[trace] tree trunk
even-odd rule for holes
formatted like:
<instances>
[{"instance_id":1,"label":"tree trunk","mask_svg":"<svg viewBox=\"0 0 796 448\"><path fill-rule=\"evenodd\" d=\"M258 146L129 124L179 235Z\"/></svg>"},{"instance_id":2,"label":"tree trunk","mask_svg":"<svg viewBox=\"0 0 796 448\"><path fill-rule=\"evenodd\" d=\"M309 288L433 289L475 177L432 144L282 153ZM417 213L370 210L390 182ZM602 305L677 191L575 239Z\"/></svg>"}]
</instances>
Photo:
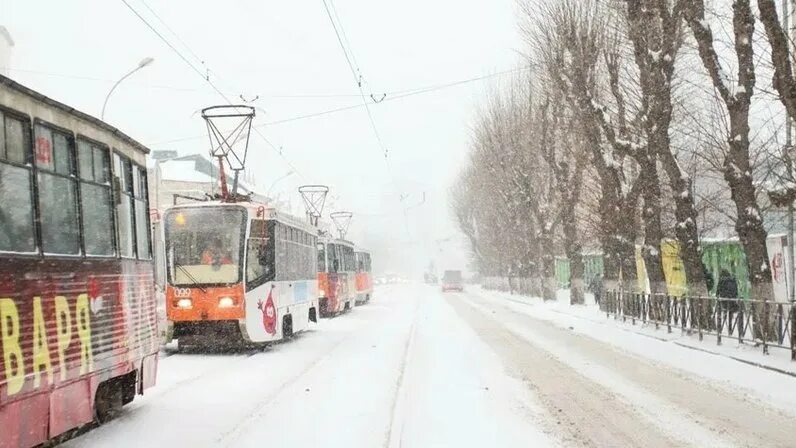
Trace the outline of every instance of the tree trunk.
<instances>
[{"instance_id":1,"label":"tree trunk","mask_svg":"<svg viewBox=\"0 0 796 448\"><path fill-rule=\"evenodd\" d=\"M574 207L567 207L566 212L563 217L563 227L565 251L570 267L570 304L584 304L584 281L583 279L585 270L582 255L582 248L577 239L577 233L576 222L574 214Z\"/></svg>"},{"instance_id":2,"label":"tree trunk","mask_svg":"<svg viewBox=\"0 0 796 448\"><path fill-rule=\"evenodd\" d=\"M708 296L702 263L702 251L699 241L697 223L697 213L692 193L690 180L684 176L674 155L669 152L661 152L661 159L662 165L667 174L672 189L675 208L675 237L679 244L679 250L684 266L690 296Z\"/></svg>"},{"instance_id":3,"label":"tree trunk","mask_svg":"<svg viewBox=\"0 0 796 448\"><path fill-rule=\"evenodd\" d=\"M541 255L542 269L543 273L542 278L542 297L544 301L551 301L556 299L556 293L555 262L555 254L552 237L549 233L545 232L539 236L540 245L542 250Z\"/></svg>"},{"instance_id":4,"label":"tree trunk","mask_svg":"<svg viewBox=\"0 0 796 448\"><path fill-rule=\"evenodd\" d=\"M752 291L752 299L766 301L770 301L774 295L766 243L767 233L763 225L756 198L756 191L753 181L749 159L748 120L748 105L730 113L731 135L729 149L724 166L724 176L730 187L732 199L735 203L737 216L735 227L746 256ZM763 318L762 307L757 314ZM767 334L772 337L774 332L769 329ZM762 328L762 324L755 327ZM761 337L761 333L755 336Z\"/></svg>"},{"instance_id":5,"label":"tree trunk","mask_svg":"<svg viewBox=\"0 0 796 448\"><path fill-rule=\"evenodd\" d=\"M642 253L646 268L652 294L666 293L666 286L662 263L660 246L663 236L661 220L660 187L655 158L647 154L639 157L641 171L640 178L643 201L643 210L642 214L644 225L645 241Z\"/></svg>"}]
</instances>

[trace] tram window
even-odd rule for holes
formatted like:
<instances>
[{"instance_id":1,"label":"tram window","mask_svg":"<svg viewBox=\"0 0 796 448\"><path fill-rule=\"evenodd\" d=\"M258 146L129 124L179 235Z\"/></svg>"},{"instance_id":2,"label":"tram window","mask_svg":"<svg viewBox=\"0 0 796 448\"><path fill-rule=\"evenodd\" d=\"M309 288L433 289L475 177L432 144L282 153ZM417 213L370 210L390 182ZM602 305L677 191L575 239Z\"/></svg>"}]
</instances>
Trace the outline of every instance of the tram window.
<instances>
[{"instance_id":1,"label":"tram window","mask_svg":"<svg viewBox=\"0 0 796 448\"><path fill-rule=\"evenodd\" d=\"M79 242L78 219L76 208L76 199L75 184L71 179L40 171L38 175L39 197L39 206L41 218L42 248L45 253L75 255L79 253Z\"/></svg>"},{"instance_id":2,"label":"tram window","mask_svg":"<svg viewBox=\"0 0 796 448\"><path fill-rule=\"evenodd\" d=\"M326 253L325 248L323 244L317 244L317 268L318 272L326 272Z\"/></svg>"},{"instance_id":3,"label":"tram window","mask_svg":"<svg viewBox=\"0 0 796 448\"><path fill-rule=\"evenodd\" d=\"M115 255L113 240L113 228L110 187L107 183L108 157L108 150L79 139L77 143L78 153L78 168L80 172L81 184L81 206L82 210L85 251L87 255Z\"/></svg>"},{"instance_id":4,"label":"tram window","mask_svg":"<svg viewBox=\"0 0 796 448\"><path fill-rule=\"evenodd\" d=\"M52 170L54 167L52 134L51 130L38 124L35 128L35 158L36 164L39 168Z\"/></svg>"},{"instance_id":5,"label":"tram window","mask_svg":"<svg viewBox=\"0 0 796 448\"><path fill-rule=\"evenodd\" d=\"M252 220L250 234L255 235L248 240L247 245L247 258L246 267L247 289L250 290L265 283L274 279L274 239L268 236L273 235L274 231L275 223L262 220Z\"/></svg>"},{"instance_id":6,"label":"tram window","mask_svg":"<svg viewBox=\"0 0 796 448\"><path fill-rule=\"evenodd\" d=\"M65 135L58 133L53 133L53 151L55 159L55 171L60 174L64 174L68 175L73 173L72 160L72 152L70 142Z\"/></svg>"},{"instance_id":7,"label":"tram window","mask_svg":"<svg viewBox=\"0 0 796 448\"><path fill-rule=\"evenodd\" d=\"M0 211L0 251L25 252L34 252L35 250L30 174L28 169L11 166L0 161L0 203L7 204L14 204L14 207L3 207Z\"/></svg>"},{"instance_id":8,"label":"tram window","mask_svg":"<svg viewBox=\"0 0 796 448\"><path fill-rule=\"evenodd\" d=\"M151 258L150 247L150 234L149 219L147 205L147 191L146 172L141 168L134 165L133 170L134 175L133 179L134 191L135 215L137 254L139 259L143 259L147 260Z\"/></svg>"},{"instance_id":9,"label":"tram window","mask_svg":"<svg viewBox=\"0 0 796 448\"><path fill-rule=\"evenodd\" d=\"M43 252L53 254L77 255L80 251L76 183L73 166L73 142L70 136L41 125L36 125L36 161L39 171L37 178Z\"/></svg>"},{"instance_id":10,"label":"tram window","mask_svg":"<svg viewBox=\"0 0 796 448\"><path fill-rule=\"evenodd\" d=\"M119 251L122 257L134 257L134 253L133 214L134 209L133 204L131 174L131 165L129 160L117 154L113 154L114 166L114 175L117 180L118 189L117 193L117 231L119 246Z\"/></svg>"},{"instance_id":11,"label":"tram window","mask_svg":"<svg viewBox=\"0 0 796 448\"><path fill-rule=\"evenodd\" d=\"M327 256L328 264L327 268L329 273L336 273L337 271L338 264L337 260L336 245L332 244L327 244Z\"/></svg>"},{"instance_id":12,"label":"tram window","mask_svg":"<svg viewBox=\"0 0 796 448\"><path fill-rule=\"evenodd\" d=\"M36 251L33 220L33 206L31 178L32 176L30 168L13 166L7 162L20 163L25 161L29 146L29 135L24 122L0 113L0 204L14 204L13 207L6 207L0 208L0 251L19 252L31 253Z\"/></svg>"},{"instance_id":13,"label":"tram window","mask_svg":"<svg viewBox=\"0 0 796 448\"><path fill-rule=\"evenodd\" d=\"M27 158L28 149L30 145L29 140L29 134L28 129L24 122L7 116L4 117L5 127L4 131L5 135L5 160L22 164L26 162Z\"/></svg>"},{"instance_id":14,"label":"tram window","mask_svg":"<svg viewBox=\"0 0 796 448\"><path fill-rule=\"evenodd\" d=\"M78 165L81 179L92 181L99 184L108 184L109 163L108 156L108 149L79 139L77 144L78 148Z\"/></svg>"},{"instance_id":15,"label":"tram window","mask_svg":"<svg viewBox=\"0 0 796 448\"><path fill-rule=\"evenodd\" d=\"M111 209L111 198L110 189L105 186L82 183L81 188L81 199L85 245L85 251L87 255L114 255Z\"/></svg>"}]
</instances>

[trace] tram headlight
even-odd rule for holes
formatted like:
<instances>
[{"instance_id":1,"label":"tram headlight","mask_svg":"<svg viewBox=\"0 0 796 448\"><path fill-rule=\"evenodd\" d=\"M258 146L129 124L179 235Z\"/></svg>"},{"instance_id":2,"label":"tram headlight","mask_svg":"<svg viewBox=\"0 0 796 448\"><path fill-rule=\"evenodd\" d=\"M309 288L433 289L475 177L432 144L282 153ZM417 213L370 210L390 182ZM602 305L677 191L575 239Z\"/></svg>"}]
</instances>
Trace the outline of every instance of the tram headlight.
<instances>
[{"instance_id":1,"label":"tram headlight","mask_svg":"<svg viewBox=\"0 0 796 448\"><path fill-rule=\"evenodd\" d=\"M321 289L320 291L319 289L319 298L324 298L326 297L325 292L325 291Z\"/></svg>"},{"instance_id":2,"label":"tram headlight","mask_svg":"<svg viewBox=\"0 0 796 448\"><path fill-rule=\"evenodd\" d=\"M221 308L230 308L234 306L234 300L230 297L223 297L219 299L218 303L218 307Z\"/></svg>"},{"instance_id":3,"label":"tram headlight","mask_svg":"<svg viewBox=\"0 0 796 448\"><path fill-rule=\"evenodd\" d=\"M177 301L177 307L185 309L192 308L192 303L191 299L184 298Z\"/></svg>"}]
</instances>

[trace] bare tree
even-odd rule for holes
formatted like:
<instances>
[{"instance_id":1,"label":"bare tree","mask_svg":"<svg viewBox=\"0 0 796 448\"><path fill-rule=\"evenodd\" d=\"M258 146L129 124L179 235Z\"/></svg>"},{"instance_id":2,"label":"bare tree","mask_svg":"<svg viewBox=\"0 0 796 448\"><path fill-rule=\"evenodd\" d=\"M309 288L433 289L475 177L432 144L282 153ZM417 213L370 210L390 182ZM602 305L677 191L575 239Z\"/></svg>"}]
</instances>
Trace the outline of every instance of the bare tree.
<instances>
[{"instance_id":1,"label":"bare tree","mask_svg":"<svg viewBox=\"0 0 796 448\"><path fill-rule=\"evenodd\" d=\"M584 304L584 274L585 268L582 256L582 246L578 237L578 220L576 216L576 207L580 200L584 172L588 161L579 127L562 101L558 92L546 85L543 89L545 97L538 108L537 121L541 127L542 142L540 146L541 154L553 176L558 196L557 204L563 235L563 245L570 267L570 304Z\"/></svg>"},{"instance_id":2,"label":"bare tree","mask_svg":"<svg viewBox=\"0 0 796 448\"><path fill-rule=\"evenodd\" d=\"M545 68L552 81L575 113L591 153L591 161L600 179L601 195L599 201L599 212L601 219L600 239L604 254L604 281L606 289L618 289L621 271L623 279L629 283L636 279L634 247L635 241L635 218L641 183L624 151L625 145L605 116L603 106L599 104L598 64L604 43L604 24L594 12L594 3L590 1L563 0L549 5L540 14L526 3L526 13L530 18L532 24L525 29L536 52L542 57Z\"/></svg>"},{"instance_id":3,"label":"bare tree","mask_svg":"<svg viewBox=\"0 0 796 448\"><path fill-rule=\"evenodd\" d=\"M714 45L713 33L705 15L704 0L682 0L685 17L696 41L700 57L714 87L725 106L729 117L729 133L726 152L722 167L724 178L729 185L736 212L735 228L746 254L753 296L768 301L773 295L766 243L767 234L760 213L750 159L750 135L749 112L756 80L753 41L755 18L750 6L750 0L734 0L732 4L732 20L734 36L734 50L737 61L737 85L732 85Z\"/></svg>"},{"instance_id":4,"label":"bare tree","mask_svg":"<svg viewBox=\"0 0 796 448\"><path fill-rule=\"evenodd\" d=\"M702 267L696 207L692 192L691 178L683 169L671 145L670 129L672 125L673 107L672 93L675 62L683 40L682 25L683 5L681 1L659 0L625 0L627 22L627 35L632 44L634 60L638 70L642 110L641 123L647 140L649 159L657 157L668 177L674 205L675 221L675 235L679 243L691 294L705 295L707 291ZM609 72L615 72L616 68L609 65Z\"/></svg>"}]
</instances>

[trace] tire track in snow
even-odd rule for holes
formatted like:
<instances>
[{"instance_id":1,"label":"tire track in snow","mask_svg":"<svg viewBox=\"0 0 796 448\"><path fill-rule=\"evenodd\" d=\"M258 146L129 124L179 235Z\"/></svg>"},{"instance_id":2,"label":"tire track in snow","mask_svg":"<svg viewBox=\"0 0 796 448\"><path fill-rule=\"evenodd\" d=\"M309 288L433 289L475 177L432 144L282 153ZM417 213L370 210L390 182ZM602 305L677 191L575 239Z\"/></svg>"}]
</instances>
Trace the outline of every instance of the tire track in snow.
<instances>
[{"instance_id":1,"label":"tire track in snow","mask_svg":"<svg viewBox=\"0 0 796 448\"><path fill-rule=\"evenodd\" d=\"M398 448L402 446L402 440L404 424L404 414L403 409L407 398L407 392L404 386L404 378L409 365L408 361L415 337L416 325L416 316L419 305L418 301L409 335L406 342L402 358L401 370L396 381L396 387L390 414L390 424L387 430L384 445L385 448ZM394 439L394 433L398 433L398 438Z\"/></svg>"},{"instance_id":2,"label":"tire track in snow","mask_svg":"<svg viewBox=\"0 0 796 448\"><path fill-rule=\"evenodd\" d=\"M516 371L535 392L551 417L558 420L557 431L564 439L567 446L601 447L605 446L646 447L695 446L732 446L698 428L693 428L693 423L683 419L677 419L678 429L676 435L659 427L650 419L646 409L640 408L620 390L616 390L586 374L584 370L593 367L589 365L573 366L563 360L547 347L539 345L537 341L525 338L509 327L493 312L473 303L469 297L460 296L449 300L454 309L481 335L482 339L501 356L509 369Z\"/></svg>"},{"instance_id":3,"label":"tire track in snow","mask_svg":"<svg viewBox=\"0 0 796 448\"><path fill-rule=\"evenodd\" d=\"M235 446L236 440L240 438L244 431L250 424L266 414L270 411L271 405L285 394L291 392L290 388L315 370L334 357L337 351L353 338L360 336L358 331L349 331L330 347L326 351L321 357L316 358L311 362L306 365L294 375L281 383L270 393L251 411L244 416L236 425L229 430L221 434L216 440L216 445ZM368 321L368 326L376 324L374 320Z\"/></svg>"}]
</instances>

